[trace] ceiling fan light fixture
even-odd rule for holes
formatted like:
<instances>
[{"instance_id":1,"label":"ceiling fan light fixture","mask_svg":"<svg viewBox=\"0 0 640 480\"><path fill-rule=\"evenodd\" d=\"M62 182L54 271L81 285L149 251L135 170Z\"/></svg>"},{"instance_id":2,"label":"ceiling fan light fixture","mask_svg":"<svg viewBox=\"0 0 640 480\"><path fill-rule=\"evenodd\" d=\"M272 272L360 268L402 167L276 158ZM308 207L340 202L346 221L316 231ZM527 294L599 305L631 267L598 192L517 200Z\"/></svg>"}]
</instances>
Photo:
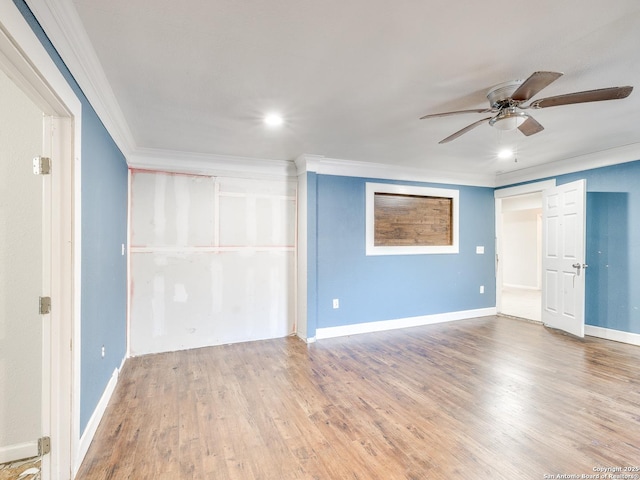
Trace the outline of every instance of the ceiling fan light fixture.
<instances>
[{"instance_id":1,"label":"ceiling fan light fixture","mask_svg":"<svg viewBox=\"0 0 640 480\"><path fill-rule=\"evenodd\" d=\"M267 114L264 118L264 122L267 126L272 127L277 127L281 126L284 122L283 118L280 114L276 113L269 113L271 114Z\"/></svg>"},{"instance_id":2,"label":"ceiling fan light fixture","mask_svg":"<svg viewBox=\"0 0 640 480\"><path fill-rule=\"evenodd\" d=\"M499 159L508 159L512 157L514 153L514 151L510 148L504 148L499 151L497 155Z\"/></svg>"},{"instance_id":3,"label":"ceiling fan light fixture","mask_svg":"<svg viewBox=\"0 0 640 480\"><path fill-rule=\"evenodd\" d=\"M495 127L500 130L504 131L508 131L516 129L526 121L529 116L526 112L518 111L514 108L510 108L500 112L497 116L493 117L489 122L490 125Z\"/></svg>"},{"instance_id":4,"label":"ceiling fan light fixture","mask_svg":"<svg viewBox=\"0 0 640 480\"><path fill-rule=\"evenodd\" d=\"M492 125L500 130L507 131L514 130L518 128L526 119L522 117L505 117L503 118L498 118Z\"/></svg>"}]
</instances>

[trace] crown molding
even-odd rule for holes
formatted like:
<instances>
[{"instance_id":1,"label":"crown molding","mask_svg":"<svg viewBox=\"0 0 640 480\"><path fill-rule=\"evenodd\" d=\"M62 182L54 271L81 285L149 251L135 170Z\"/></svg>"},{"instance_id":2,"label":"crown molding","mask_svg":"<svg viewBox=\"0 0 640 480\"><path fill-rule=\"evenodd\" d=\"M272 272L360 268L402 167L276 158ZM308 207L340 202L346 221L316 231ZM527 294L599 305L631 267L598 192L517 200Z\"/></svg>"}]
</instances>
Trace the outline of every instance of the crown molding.
<instances>
[{"instance_id":1,"label":"crown molding","mask_svg":"<svg viewBox=\"0 0 640 480\"><path fill-rule=\"evenodd\" d=\"M135 150L135 142L133 136L88 36L75 7L71 0L25 0L31 10L89 102L96 112L109 133L126 158Z\"/></svg>"},{"instance_id":2,"label":"crown molding","mask_svg":"<svg viewBox=\"0 0 640 480\"><path fill-rule=\"evenodd\" d=\"M139 148L129 155L128 162L130 168L134 169L208 175L252 177L258 176L277 177L294 177L310 172L326 175L333 175L390 180L445 184L493 187L493 177L489 175L479 176L437 172L424 169L401 168L397 166L327 158L320 155L304 154L291 161L264 159L213 154L206 154L158 149Z\"/></svg>"},{"instance_id":3,"label":"crown molding","mask_svg":"<svg viewBox=\"0 0 640 480\"><path fill-rule=\"evenodd\" d=\"M295 159L295 163L297 170L298 175L301 175L307 172L317 172L320 164L325 157L320 155L306 154L302 154Z\"/></svg>"},{"instance_id":4,"label":"crown molding","mask_svg":"<svg viewBox=\"0 0 640 480\"><path fill-rule=\"evenodd\" d=\"M627 145L573 157L563 160L528 168L496 175L496 187L500 187L552 177L620 164L640 160L640 143L635 143Z\"/></svg>"},{"instance_id":5,"label":"crown molding","mask_svg":"<svg viewBox=\"0 0 640 480\"><path fill-rule=\"evenodd\" d=\"M303 154L296 159L296 164L299 174L308 171L320 174L404 181L488 187L493 187L495 183L495 177L491 174L479 174L443 171L439 170L416 168L349 160L329 158L318 155Z\"/></svg>"},{"instance_id":6,"label":"crown molding","mask_svg":"<svg viewBox=\"0 0 640 480\"><path fill-rule=\"evenodd\" d=\"M133 169L147 170L206 175L248 177L295 177L297 172L295 163L291 161L263 159L212 154L204 154L156 149L137 149L128 158L129 167Z\"/></svg>"},{"instance_id":7,"label":"crown molding","mask_svg":"<svg viewBox=\"0 0 640 480\"><path fill-rule=\"evenodd\" d=\"M498 188L550 178L556 176L640 160L640 143L615 148L499 175L452 172L330 158L314 154L302 154L293 161L265 159L213 154L204 154L156 149L137 149L128 156L129 167L138 169L209 175L294 177L309 172L325 175L331 175L388 180Z\"/></svg>"}]
</instances>

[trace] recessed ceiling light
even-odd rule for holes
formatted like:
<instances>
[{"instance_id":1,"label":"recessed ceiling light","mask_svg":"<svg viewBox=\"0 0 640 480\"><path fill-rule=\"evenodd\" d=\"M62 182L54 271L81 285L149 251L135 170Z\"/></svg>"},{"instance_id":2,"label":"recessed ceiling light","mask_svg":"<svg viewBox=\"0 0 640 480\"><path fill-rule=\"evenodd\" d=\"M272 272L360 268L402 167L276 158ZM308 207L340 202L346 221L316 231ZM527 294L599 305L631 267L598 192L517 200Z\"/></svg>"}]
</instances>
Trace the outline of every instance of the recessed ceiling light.
<instances>
[{"instance_id":1,"label":"recessed ceiling light","mask_svg":"<svg viewBox=\"0 0 640 480\"><path fill-rule=\"evenodd\" d=\"M513 150L508 148L504 148L498 152L498 158L502 159L506 159L510 158L513 154Z\"/></svg>"},{"instance_id":2,"label":"recessed ceiling light","mask_svg":"<svg viewBox=\"0 0 640 480\"><path fill-rule=\"evenodd\" d=\"M271 114L266 115L264 119L265 124L271 127L276 127L282 125L284 120L283 119L280 115L275 113L271 113Z\"/></svg>"}]
</instances>

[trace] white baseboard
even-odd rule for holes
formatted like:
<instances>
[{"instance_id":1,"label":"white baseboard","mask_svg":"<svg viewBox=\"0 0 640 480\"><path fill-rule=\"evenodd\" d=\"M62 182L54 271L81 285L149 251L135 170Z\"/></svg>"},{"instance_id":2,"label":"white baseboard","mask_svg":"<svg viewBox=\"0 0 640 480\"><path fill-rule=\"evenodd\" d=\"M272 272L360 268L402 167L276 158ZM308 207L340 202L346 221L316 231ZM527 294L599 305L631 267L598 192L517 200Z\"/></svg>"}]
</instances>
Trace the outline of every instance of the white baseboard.
<instances>
[{"instance_id":1,"label":"white baseboard","mask_svg":"<svg viewBox=\"0 0 640 480\"><path fill-rule=\"evenodd\" d=\"M100 422L105 412L111 397L117 385L119 374L127 358L124 358L120 368L115 369L93 413L88 422L79 442L77 456L74 467L74 472L77 473L94 437Z\"/></svg>"},{"instance_id":2,"label":"white baseboard","mask_svg":"<svg viewBox=\"0 0 640 480\"><path fill-rule=\"evenodd\" d=\"M28 442L0 447L0 464L7 463L28 458L34 457L38 455L38 441L31 441L33 442Z\"/></svg>"},{"instance_id":3,"label":"white baseboard","mask_svg":"<svg viewBox=\"0 0 640 480\"><path fill-rule=\"evenodd\" d=\"M503 283L503 287L516 289L525 290L537 291L541 290L541 287L535 286L525 285L515 284Z\"/></svg>"},{"instance_id":4,"label":"white baseboard","mask_svg":"<svg viewBox=\"0 0 640 480\"><path fill-rule=\"evenodd\" d=\"M355 324L333 327L318 328L316 332L316 337L318 340L342 336L396 329L426 325L473 318L495 315L497 312L495 307L487 308L445 313L381 321Z\"/></svg>"},{"instance_id":5,"label":"white baseboard","mask_svg":"<svg viewBox=\"0 0 640 480\"><path fill-rule=\"evenodd\" d=\"M296 336L306 343L308 344L315 343L316 339L316 337L305 337L299 334L300 333L295 333L295 337Z\"/></svg>"},{"instance_id":6,"label":"white baseboard","mask_svg":"<svg viewBox=\"0 0 640 480\"><path fill-rule=\"evenodd\" d=\"M633 333L612 329L589 325L585 325L585 335L596 337L619 342L640 346L640 334Z\"/></svg>"}]
</instances>

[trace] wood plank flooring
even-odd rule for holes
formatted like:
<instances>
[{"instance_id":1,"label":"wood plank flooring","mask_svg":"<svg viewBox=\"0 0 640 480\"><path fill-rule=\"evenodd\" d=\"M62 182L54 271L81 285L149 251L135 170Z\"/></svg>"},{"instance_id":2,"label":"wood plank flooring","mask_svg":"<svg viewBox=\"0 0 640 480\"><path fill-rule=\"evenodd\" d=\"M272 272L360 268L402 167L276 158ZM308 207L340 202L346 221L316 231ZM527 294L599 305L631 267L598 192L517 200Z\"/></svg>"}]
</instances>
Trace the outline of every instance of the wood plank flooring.
<instances>
[{"instance_id":1,"label":"wood plank flooring","mask_svg":"<svg viewBox=\"0 0 640 480\"><path fill-rule=\"evenodd\" d=\"M581 340L546 329L538 324L498 317L485 318L324 340L308 345L294 337L132 358L126 362L116 391L78 475L79 480L110 479L382 479L541 479L569 475L593 475L598 467L640 467L640 347L591 338Z\"/></svg>"}]
</instances>

